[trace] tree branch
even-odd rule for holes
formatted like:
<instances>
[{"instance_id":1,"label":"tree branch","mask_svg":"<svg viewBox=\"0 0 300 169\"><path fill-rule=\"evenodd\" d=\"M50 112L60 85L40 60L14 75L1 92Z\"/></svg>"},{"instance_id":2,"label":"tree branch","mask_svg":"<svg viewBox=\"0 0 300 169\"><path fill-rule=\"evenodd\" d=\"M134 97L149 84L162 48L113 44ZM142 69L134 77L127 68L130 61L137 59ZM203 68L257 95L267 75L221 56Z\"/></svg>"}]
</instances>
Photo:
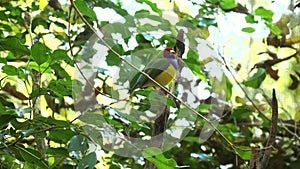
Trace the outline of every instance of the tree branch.
<instances>
[{"instance_id":1,"label":"tree branch","mask_svg":"<svg viewBox=\"0 0 300 169\"><path fill-rule=\"evenodd\" d=\"M265 148L266 148L265 152L263 156L262 163L262 168L266 168L268 164L271 153L272 150L275 144L276 137L277 133L278 117L278 102L276 96L275 89L273 89L272 100L272 113L271 126L269 138L266 144Z\"/></svg>"},{"instance_id":2,"label":"tree branch","mask_svg":"<svg viewBox=\"0 0 300 169\"><path fill-rule=\"evenodd\" d=\"M263 169L267 168L267 167L270 157L272 150L274 147L277 133L278 119L278 101L277 101L275 89L273 89L272 98L272 116L271 123L270 134L267 142L264 148L260 149L259 147L251 147L251 148L250 169Z\"/></svg>"}]
</instances>

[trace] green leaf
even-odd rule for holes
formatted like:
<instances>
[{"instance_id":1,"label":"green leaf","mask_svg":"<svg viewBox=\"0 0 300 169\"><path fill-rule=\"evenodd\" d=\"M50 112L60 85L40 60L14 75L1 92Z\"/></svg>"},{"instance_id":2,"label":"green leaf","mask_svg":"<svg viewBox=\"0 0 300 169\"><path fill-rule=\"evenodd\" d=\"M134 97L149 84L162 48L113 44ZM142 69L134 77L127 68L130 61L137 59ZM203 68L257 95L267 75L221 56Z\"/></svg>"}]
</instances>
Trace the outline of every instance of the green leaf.
<instances>
[{"instance_id":1,"label":"green leaf","mask_svg":"<svg viewBox=\"0 0 300 169\"><path fill-rule=\"evenodd\" d=\"M6 99L2 96L0 96L0 110L1 110L2 106L5 106L7 108L11 108L15 109L15 108L14 104L7 99ZM1 115L1 112L5 112L3 111L0 111L0 113Z\"/></svg>"},{"instance_id":2,"label":"green leaf","mask_svg":"<svg viewBox=\"0 0 300 169\"><path fill-rule=\"evenodd\" d=\"M26 46L22 44L18 38L14 37L8 37L4 39L0 39L0 51L10 51L16 56L21 56L28 55L30 54L29 50Z\"/></svg>"},{"instance_id":3,"label":"green leaf","mask_svg":"<svg viewBox=\"0 0 300 169\"><path fill-rule=\"evenodd\" d=\"M113 65L118 66L121 62L121 60L117 55L110 51L108 55L106 57L106 61L108 66L115 66ZM122 46L120 45L116 45L111 48L118 53L120 55L122 55L124 52L124 50Z\"/></svg>"},{"instance_id":4,"label":"green leaf","mask_svg":"<svg viewBox=\"0 0 300 169\"><path fill-rule=\"evenodd\" d=\"M57 148L49 147L46 152L47 154L52 155L65 157L68 156L68 152L67 149L61 147Z\"/></svg>"},{"instance_id":5,"label":"green leaf","mask_svg":"<svg viewBox=\"0 0 300 169\"><path fill-rule=\"evenodd\" d=\"M21 80L22 79L26 80L26 82L29 82L27 76L27 74L30 72L21 67L19 67L18 70L18 76Z\"/></svg>"},{"instance_id":6,"label":"green leaf","mask_svg":"<svg viewBox=\"0 0 300 169\"><path fill-rule=\"evenodd\" d=\"M206 77L205 76L202 72L200 68L200 62L198 61L199 57L198 53L194 52L196 51L190 50L189 50L187 54L187 59L183 59L184 62L186 66L188 66L193 73L198 76L201 80L206 81Z\"/></svg>"},{"instance_id":7,"label":"green leaf","mask_svg":"<svg viewBox=\"0 0 300 169\"><path fill-rule=\"evenodd\" d=\"M93 20L96 21L97 19L96 13L93 11L94 10L90 8L84 0L76 0L75 3L76 6L82 14L89 17Z\"/></svg>"},{"instance_id":8,"label":"green leaf","mask_svg":"<svg viewBox=\"0 0 300 169\"><path fill-rule=\"evenodd\" d=\"M50 56L51 60L51 63L54 63L60 61L67 61L69 63L72 61L70 57L68 55L66 50L59 49L55 50Z\"/></svg>"},{"instance_id":9,"label":"green leaf","mask_svg":"<svg viewBox=\"0 0 300 169\"><path fill-rule=\"evenodd\" d=\"M41 18L38 14L37 16L33 18L32 23L32 24L31 28L33 32L35 28L40 25L44 27L45 29L49 29L50 25L50 23L46 21L42 16Z\"/></svg>"},{"instance_id":10,"label":"green leaf","mask_svg":"<svg viewBox=\"0 0 300 169\"><path fill-rule=\"evenodd\" d=\"M251 152L250 147L244 146L238 146L238 148L237 146L235 150L236 152L236 153L240 155L240 158L241 156L243 160L250 160L250 158Z\"/></svg>"},{"instance_id":11,"label":"green leaf","mask_svg":"<svg viewBox=\"0 0 300 169\"><path fill-rule=\"evenodd\" d=\"M40 65L48 61L49 55L48 56L49 51L49 47L48 49L44 44L40 43L38 43L34 44L31 48L31 55L37 64Z\"/></svg>"},{"instance_id":12,"label":"green leaf","mask_svg":"<svg viewBox=\"0 0 300 169\"><path fill-rule=\"evenodd\" d=\"M255 11L255 15L260 16L261 18L271 22L272 20L273 15L274 15L273 11L265 9L264 7L258 7Z\"/></svg>"},{"instance_id":13,"label":"green leaf","mask_svg":"<svg viewBox=\"0 0 300 169\"><path fill-rule=\"evenodd\" d=\"M150 12L149 11L145 9L142 9L137 11L136 10L135 15L140 14L146 14L150 15Z\"/></svg>"},{"instance_id":14,"label":"green leaf","mask_svg":"<svg viewBox=\"0 0 300 169\"><path fill-rule=\"evenodd\" d=\"M13 31L11 27L12 26L10 26L6 24L1 24L0 22L0 25L4 30L8 32L12 32Z\"/></svg>"},{"instance_id":15,"label":"green leaf","mask_svg":"<svg viewBox=\"0 0 300 169\"><path fill-rule=\"evenodd\" d=\"M76 135L72 137L69 142L68 147L68 151L71 152L73 151L78 152L82 152L82 153L86 151L89 147L87 139L84 136L80 135Z\"/></svg>"},{"instance_id":16,"label":"green leaf","mask_svg":"<svg viewBox=\"0 0 300 169\"><path fill-rule=\"evenodd\" d=\"M35 98L42 95L46 95L48 93L47 89L43 88L37 88L33 91L32 92L30 95L29 99Z\"/></svg>"},{"instance_id":17,"label":"green leaf","mask_svg":"<svg viewBox=\"0 0 300 169\"><path fill-rule=\"evenodd\" d=\"M160 38L158 40L161 44L165 44L165 42L167 42L169 43L165 45L168 46L174 46L176 42L176 38L174 38L174 36L170 34L166 34L164 35ZM154 37L153 39L150 41L153 41Z\"/></svg>"},{"instance_id":18,"label":"green leaf","mask_svg":"<svg viewBox=\"0 0 300 169\"><path fill-rule=\"evenodd\" d=\"M19 73L18 68L15 67L11 65L4 65L2 68L3 73L5 73L10 76L19 75Z\"/></svg>"},{"instance_id":19,"label":"green leaf","mask_svg":"<svg viewBox=\"0 0 300 169\"><path fill-rule=\"evenodd\" d=\"M108 8L113 9L119 14L122 16L127 16L129 15L127 11L127 10L121 8L121 7L120 3L117 3L113 1L93 1L94 5L97 6L104 8ZM118 2L120 2L119 0Z\"/></svg>"},{"instance_id":20,"label":"green leaf","mask_svg":"<svg viewBox=\"0 0 300 169\"><path fill-rule=\"evenodd\" d=\"M209 111L212 107L212 105L211 104L207 104L203 103L201 104L197 107L197 111L202 113L205 112L209 112Z\"/></svg>"},{"instance_id":21,"label":"green leaf","mask_svg":"<svg viewBox=\"0 0 300 169\"><path fill-rule=\"evenodd\" d=\"M202 139L199 137L195 137L187 136L189 137L184 137L184 139L183 140L187 142L194 143L199 143L200 144L204 142L200 140Z\"/></svg>"},{"instance_id":22,"label":"green leaf","mask_svg":"<svg viewBox=\"0 0 300 169\"><path fill-rule=\"evenodd\" d=\"M62 68L61 65L62 64L56 63L51 65L52 70L54 70L56 75L58 76L56 77L65 78L67 80L71 80L71 77L66 70L67 69Z\"/></svg>"},{"instance_id":23,"label":"green leaf","mask_svg":"<svg viewBox=\"0 0 300 169\"><path fill-rule=\"evenodd\" d=\"M230 80L229 80L227 76L223 76L225 79L226 77L226 100L230 100L232 95L232 89L233 85Z\"/></svg>"},{"instance_id":24,"label":"green leaf","mask_svg":"<svg viewBox=\"0 0 300 169\"><path fill-rule=\"evenodd\" d=\"M7 62L6 58L2 58L1 56L0 60L0 64L1 63L7 64Z\"/></svg>"},{"instance_id":25,"label":"green leaf","mask_svg":"<svg viewBox=\"0 0 300 169\"><path fill-rule=\"evenodd\" d=\"M10 121L16 118L16 116L10 115L1 115L0 113L0 129L1 129L7 126ZM0 107L1 113L2 111L3 112Z\"/></svg>"},{"instance_id":26,"label":"green leaf","mask_svg":"<svg viewBox=\"0 0 300 169\"><path fill-rule=\"evenodd\" d=\"M39 72L48 73L52 73L52 71L49 67L49 66L48 62L44 62L46 63L40 65L36 62L30 62L29 64L30 68L35 70Z\"/></svg>"},{"instance_id":27,"label":"green leaf","mask_svg":"<svg viewBox=\"0 0 300 169\"><path fill-rule=\"evenodd\" d=\"M244 27L246 28L242 28L242 30L243 32L252 33L256 30L255 29L251 27Z\"/></svg>"},{"instance_id":28,"label":"green leaf","mask_svg":"<svg viewBox=\"0 0 300 169\"><path fill-rule=\"evenodd\" d=\"M259 68L255 74L247 80L242 83L246 86L248 86L254 88L259 88L261 84L264 80L266 76L266 73L264 69L263 68Z\"/></svg>"},{"instance_id":29,"label":"green leaf","mask_svg":"<svg viewBox=\"0 0 300 169\"><path fill-rule=\"evenodd\" d=\"M4 108L4 110L3 111L0 111L0 112L0 115L14 115L16 117L23 117L23 114L17 109L5 107L3 107L2 106L2 104L0 104L0 110L1 110L1 107L2 108Z\"/></svg>"},{"instance_id":30,"label":"green leaf","mask_svg":"<svg viewBox=\"0 0 300 169\"><path fill-rule=\"evenodd\" d=\"M89 154L82 159L78 164L78 169L84 169L88 168L89 169L93 169L97 162L97 159L96 154L97 153L93 152Z\"/></svg>"},{"instance_id":31,"label":"green leaf","mask_svg":"<svg viewBox=\"0 0 300 169\"><path fill-rule=\"evenodd\" d=\"M127 38L131 36L131 32L129 30L127 26L124 26L124 23L117 22L115 23L108 24L103 28L107 31L111 33L119 33L121 34L123 39Z\"/></svg>"},{"instance_id":32,"label":"green leaf","mask_svg":"<svg viewBox=\"0 0 300 169\"><path fill-rule=\"evenodd\" d=\"M58 21L52 23L56 24L55 25L64 29L67 29L66 25L64 23L56 22Z\"/></svg>"},{"instance_id":33,"label":"green leaf","mask_svg":"<svg viewBox=\"0 0 300 169\"><path fill-rule=\"evenodd\" d=\"M35 121L39 121L50 125L55 125L57 127L66 128L70 126L70 125L71 124L66 121L62 120L58 120L51 117L35 116L34 119Z\"/></svg>"},{"instance_id":34,"label":"green leaf","mask_svg":"<svg viewBox=\"0 0 300 169\"><path fill-rule=\"evenodd\" d=\"M80 116L79 120L80 119L83 123L84 122L88 124L92 124L98 127L102 127L101 128L103 127L103 122L104 124L105 120L103 116L103 115L96 113L85 113L84 115Z\"/></svg>"},{"instance_id":35,"label":"green leaf","mask_svg":"<svg viewBox=\"0 0 300 169\"><path fill-rule=\"evenodd\" d=\"M23 137L27 137L31 135L35 130L34 128L30 128L32 129L24 130L21 132L22 136Z\"/></svg>"},{"instance_id":36,"label":"green leaf","mask_svg":"<svg viewBox=\"0 0 300 169\"><path fill-rule=\"evenodd\" d=\"M251 23L252 24L257 23L259 22L254 19L254 15L250 14L246 16L245 19L247 23Z\"/></svg>"},{"instance_id":37,"label":"green leaf","mask_svg":"<svg viewBox=\"0 0 300 169\"><path fill-rule=\"evenodd\" d=\"M41 159L41 153L36 150L28 148L20 148L22 147L19 148L20 152L21 155L25 161L30 163L41 168L48 168L48 166L45 162L45 161Z\"/></svg>"},{"instance_id":38,"label":"green leaf","mask_svg":"<svg viewBox=\"0 0 300 169\"><path fill-rule=\"evenodd\" d=\"M11 124L14 128L16 130L20 131L22 129L28 129L30 124L29 119L28 121L20 122L16 119L18 118L16 118L12 120L11 123Z\"/></svg>"},{"instance_id":39,"label":"green leaf","mask_svg":"<svg viewBox=\"0 0 300 169\"><path fill-rule=\"evenodd\" d=\"M209 2L213 4L217 3L219 0L207 0L207 2Z\"/></svg>"},{"instance_id":40,"label":"green leaf","mask_svg":"<svg viewBox=\"0 0 300 169\"><path fill-rule=\"evenodd\" d=\"M203 17L199 18L199 26L202 27L208 27L212 25L217 26L217 23L215 18L208 18Z\"/></svg>"},{"instance_id":41,"label":"green leaf","mask_svg":"<svg viewBox=\"0 0 300 169\"><path fill-rule=\"evenodd\" d=\"M176 104L173 99L169 98L165 98L167 102L166 103L167 105L175 108L176 106Z\"/></svg>"},{"instance_id":42,"label":"green leaf","mask_svg":"<svg viewBox=\"0 0 300 169\"><path fill-rule=\"evenodd\" d=\"M66 81L62 80L53 80L49 83L48 88L58 96L71 96L72 94L72 81L70 80Z\"/></svg>"},{"instance_id":43,"label":"green leaf","mask_svg":"<svg viewBox=\"0 0 300 169\"><path fill-rule=\"evenodd\" d=\"M235 118L236 120L247 119L252 115L252 111L251 110L250 111L248 107L244 106L240 106L235 108L234 108L230 116L231 118Z\"/></svg>"},{"instance_id":44,"label":"green leaf","mask_svg":"<svg viewBox=\"0 0 300 169\"><path fill-rule=\"evenodd\" d=\"M220 3L221 8L227 10L232 9L236 7L237 7L237 3L236 5L235 0L222 0Z\"/></svg>"},{"instance_id":45,"label":"green leaf","mask_svg":"<svg viewBox=\"0 0 300 169\"><path fill-rule=\"evenodd\" d=\"M149 0L136 0L137 2L141 3L145 2L148 6L149 5L152 10L160 15L162 15L162 10L156 6L158 5Z\"/></svg>"},{"instance_id":46,"label":"green leaf","mask_svg":"<svg viewBox=\"0 0 300 169\"><path fill-rule=\"evenodd\" d=\"M66 143L73 137L76 133L72 131L69 129L54 129L56 130L51 130L49 134L49 138L53 141L57 143L65 144Z\"/></svg>"},{"instance_id":47,"label":"green leaf","mask_svg":"<svg viewBox=\"0 0 300 169\"><path fill-rule=\"evenodd\" d=\"M158 169L172 169L177 168L177 164L175 160L173 158L169 159L167 158L163 155L161 150L155 147L153 147L145 149L142 153L145 158L156 165Z\"/></svg>"}]
</instances>

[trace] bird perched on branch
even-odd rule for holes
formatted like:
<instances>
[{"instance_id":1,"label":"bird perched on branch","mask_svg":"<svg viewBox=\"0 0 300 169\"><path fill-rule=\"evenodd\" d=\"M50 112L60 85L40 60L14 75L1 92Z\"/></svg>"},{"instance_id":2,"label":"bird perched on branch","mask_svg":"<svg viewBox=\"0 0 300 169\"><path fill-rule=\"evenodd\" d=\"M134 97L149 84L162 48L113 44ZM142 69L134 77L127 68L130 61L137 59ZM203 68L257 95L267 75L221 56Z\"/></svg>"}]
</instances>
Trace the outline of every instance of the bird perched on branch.
<instances>
[{"instance_id":1,"label":"bird perched on branch","mask_svg":"<svg viewBox=\"0 0 300 169\"><path fill-rule=\"evenodd\" d=\"M163 86L166 86L170 84L176 76L178 68L178 64L176 56L176 54L173 48L165 48L163 54L164 57L160 57L149 63L146 67L143 72L147 74L157 82ZM133 79L132 84L130 89L130 93L136 89L139 88L152 87L156 88L158 86L148 78L143 75L144 74L138 73Z\"/></svg>"}]
</instances>

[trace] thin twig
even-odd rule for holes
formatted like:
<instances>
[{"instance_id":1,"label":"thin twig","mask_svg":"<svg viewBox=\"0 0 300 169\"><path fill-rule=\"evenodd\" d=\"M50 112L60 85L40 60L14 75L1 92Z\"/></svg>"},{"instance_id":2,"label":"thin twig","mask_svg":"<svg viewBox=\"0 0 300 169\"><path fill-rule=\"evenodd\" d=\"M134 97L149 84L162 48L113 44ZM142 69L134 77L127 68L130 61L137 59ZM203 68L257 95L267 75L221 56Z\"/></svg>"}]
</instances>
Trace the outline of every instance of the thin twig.
<instances>
[{"instance_id":1,"label":"thin twig","mask_svg":"<svg viewBox=\"0 0 300 169\"><path fill-rule=\"evenodd\" d=\"M250 97L247 92L241 84L236 78L233 73L230 69L223 55L222 56L219 51L219 54L219 55L222 59L224 63L225 68L227 69L233 78L234 80L243 92L248 100L250 101L252 105L257 111L261 116L269 121L272 121L264 114L263 114L257 106Z\"/></svg>"},{"instance_id":2,"label":"thin twig","mask_svg":"<svg viewBox=\"0 0 300 169\"><path fill-rule=\"evenodd\" d=\"M281 126L279 127L281 127L287 131L288 133L292 135L299 140L300 140L300 136L299 136L295 133L292 131L288 129L289 128L285 126L287 126L285 122L284 124L281 119L280 122ZM297 130L297 129L296 128L296 130Z\"/></svg>"}]
</instances>

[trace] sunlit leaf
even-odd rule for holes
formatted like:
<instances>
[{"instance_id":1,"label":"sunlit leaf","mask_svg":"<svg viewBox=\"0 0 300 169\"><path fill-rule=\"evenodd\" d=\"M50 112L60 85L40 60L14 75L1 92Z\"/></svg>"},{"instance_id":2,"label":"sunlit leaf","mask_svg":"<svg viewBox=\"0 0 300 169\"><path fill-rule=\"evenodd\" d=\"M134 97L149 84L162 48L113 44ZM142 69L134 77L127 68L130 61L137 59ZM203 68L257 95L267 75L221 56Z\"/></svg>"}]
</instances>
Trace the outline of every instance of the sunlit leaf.
<instances>
[{"instance_id":1,"label":"sunlit leaf","mask_svg":"<svg viewBox=\"0 0 300 169\"><path fill-rule=\"evenodd\" d=\"M229 80L227 76L223 76L225 79L226 77L226 100L230 100L232 96L232 89L233 85L230 80Z\"/></svg>"},{"instance_id":2,"label":"sunlit leaf","mask_svg":"<svg viewBox=\"0 0 300 169\"><path fill-rule=\"evenodd\" d=\"M245 19L247 23L251 23L252 24L257 23L259 22L255 20L254 15L249 14L249 15L246 16Z\"/></svg>"},{"instance_id":3,"label":"sunlit leaf","mask_svg":"<svg viewBox=\"0 0 300 169\"><path fill-rule=\"evenodd\" d=\"M237 8L237 3L236 5L235 0L222 0L220 3L221 8L226 10L235 8L236 6Z\"/></svg>"},{"instance_id":4,"label":"sunlit leaf","mask_svg":"<svg viewBox=\"0 0 300 169\"><path fill-rule=\"evenodd\" d=\"M278 36L281 34L281 29L277 26L271 23L269 24L270 23L265 24L267 25L271 32Z\"/></svg>"},{"instance_id":5,"label":"sunlit leaf","mask_svg":"<svg viewBox=\"0 0 300 169\"><path fill-rule=\"evenodd\" d=\"M242 30L243 32L252 33L256 30L255 29L251 27L244 27L246 28L242 28Z\"/></svg>"},{"instance_id":6,"label":"sunlit leaf","mask_svg":"<svg viewBox=\"0 0 300 169\"><path fill-rule=\"evenodd\" d=\"M40 0L39 3L39 8L41 9L45 8L48 4L48 0Z\"/></svg>"},{"instance_id":7,"label":"sunlit leaf","mask_svg":"<svg viewBox=\"0 0 300 169\"><path fill-rule=\"evenodd\" d=\"M263 7L258 7L255 11L255 15L259 16L263 19L267 20L268 21L272 21L272 18L274 14L274 12L270 10L268 10Z\"/></svg>"}]
</instances>

